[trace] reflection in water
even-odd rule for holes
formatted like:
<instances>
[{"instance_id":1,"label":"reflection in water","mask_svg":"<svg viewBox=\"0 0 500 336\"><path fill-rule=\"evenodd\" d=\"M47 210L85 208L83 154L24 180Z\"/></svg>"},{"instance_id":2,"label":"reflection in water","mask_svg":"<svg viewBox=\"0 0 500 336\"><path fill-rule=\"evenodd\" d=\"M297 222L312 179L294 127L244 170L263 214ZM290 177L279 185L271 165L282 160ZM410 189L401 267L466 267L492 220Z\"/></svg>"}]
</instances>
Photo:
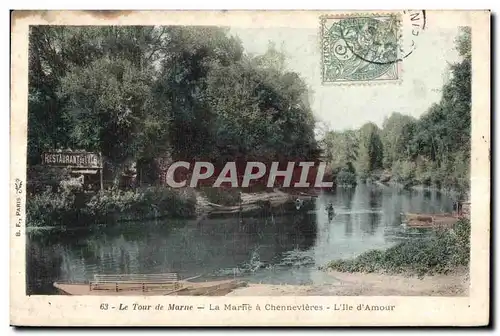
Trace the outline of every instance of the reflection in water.
<instances>
[{"instance_id":1,"label":"reflection in water","mask_svg":"<svg viewBox=\"0 0 500 336\"><path fill-rule=\"evenodd\" d=\"M28 292L36 294L53 294L52 283L56 280L79 282L89 280L97 273L152 273L177 272L182 277L204 275L201 279L216 277L239 277L258 282L301 284L334 281L325 273L317 270L317 266L321 266L334 259L352 257L370 249L389 247L400 235L400 212L432 212L451 211L452 202L449 198L434 191L429 192L403 191L387 187L361 185L354 189L338 189L333 193L320 195L314 211L293 213L288 216L259 216L255 218L204 219L198 226L194 221L162 221L124 224L107 229L75 230L61 233L30 237L27 246L27 261ZM327 207L332 202L336 215L329 222Z\"/></svg>"}]
</instances>

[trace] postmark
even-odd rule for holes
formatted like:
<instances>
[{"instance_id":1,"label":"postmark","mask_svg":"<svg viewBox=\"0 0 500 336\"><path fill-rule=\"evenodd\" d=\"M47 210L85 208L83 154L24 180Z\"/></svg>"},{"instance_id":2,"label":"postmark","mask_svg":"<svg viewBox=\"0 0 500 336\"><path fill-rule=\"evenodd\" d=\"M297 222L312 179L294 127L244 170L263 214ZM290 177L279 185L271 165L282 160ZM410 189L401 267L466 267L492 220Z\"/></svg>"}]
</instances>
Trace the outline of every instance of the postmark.
<instances>
[{"instance_id":1,"label":"postmark","mask_svg":"<svg viewBox=\"0 0 500 336\"><path fill-rule=\"evenodd\" d=\"M399 82L402 77L402 61L414 52L417 44L418 37L425 28L425 11L405 11L401 13L342 16L322 16L321 21L321 28L322 80L323 84L348 84L386 82Z\"/></svg>"},{"instance_id":2,"label":"postmark","mask_svg":"<svg viewBox=\"0 0 500 336\"><path fill-rule=\"evenodd\" d=\"M425 10L405 10L402 14L402 22L401 26L402 28L401 35L400 52L401 56L398 60L400 62L414 53L414 52L418 47L418 42L421 37L424 33L427 23Z\"/></svg>"},{"instance_id":3,"label":"postmark","mask_svg":"<svg viewBox=\"0 0 500 336\"><path fill-rule=\"evenodd\" d=\"M399 56L398 43L400 36L400 26L401 20L396 15L388 14L389 15L371 16L331 17L323 17L321 21L322 38L321 42L322 48L322 67L323 83L347 83L373 81L397 81L400 77L397 61Z\"/></svg>"}]
</instances>

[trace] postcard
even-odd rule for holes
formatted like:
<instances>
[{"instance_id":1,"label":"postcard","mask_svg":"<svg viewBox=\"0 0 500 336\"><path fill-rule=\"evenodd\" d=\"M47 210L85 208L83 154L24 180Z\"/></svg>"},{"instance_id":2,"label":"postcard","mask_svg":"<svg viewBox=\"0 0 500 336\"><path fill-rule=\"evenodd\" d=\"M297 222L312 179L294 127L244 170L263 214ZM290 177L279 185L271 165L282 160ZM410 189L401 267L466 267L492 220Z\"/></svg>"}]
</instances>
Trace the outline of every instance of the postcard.
<instances>
[{"instance_id":1,"label":"postcard","mask_svg":"<svg viewBox=\"0 0 500 336\"><path fill-rule=\"evenodd\" d=\"M363 10L357 11L13 11L11 19L11 153L10 162L11 324L17 326L477 326L489 324L490 184L490 11Z\"/></svg>"}]
</instances>

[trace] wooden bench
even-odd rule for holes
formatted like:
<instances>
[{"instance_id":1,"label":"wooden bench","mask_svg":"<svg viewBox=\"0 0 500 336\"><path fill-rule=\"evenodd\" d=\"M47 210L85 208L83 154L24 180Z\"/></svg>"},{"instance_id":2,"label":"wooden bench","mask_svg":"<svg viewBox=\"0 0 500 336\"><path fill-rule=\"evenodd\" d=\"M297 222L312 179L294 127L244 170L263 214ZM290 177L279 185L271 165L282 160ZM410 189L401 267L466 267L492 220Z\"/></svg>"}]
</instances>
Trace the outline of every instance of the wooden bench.
<instances>
[{"instance_id":1,"label":"wooden bench","mask_svg":"<svg viewBox=\"0 0 500 336\"><path fill-rule=\"evenodd\" d=\"M130 289L134 287L134 285L140 285L142 290L145 291L149 286L154 285L157 287L162 287L163 285L167 285L176 289L179 285L179 278L177 273L165 273L161 274L94 274L94 280L89 282L90 290L105 289L113 289L117 292L121 289Z\"/></svg>"}]
</instances>

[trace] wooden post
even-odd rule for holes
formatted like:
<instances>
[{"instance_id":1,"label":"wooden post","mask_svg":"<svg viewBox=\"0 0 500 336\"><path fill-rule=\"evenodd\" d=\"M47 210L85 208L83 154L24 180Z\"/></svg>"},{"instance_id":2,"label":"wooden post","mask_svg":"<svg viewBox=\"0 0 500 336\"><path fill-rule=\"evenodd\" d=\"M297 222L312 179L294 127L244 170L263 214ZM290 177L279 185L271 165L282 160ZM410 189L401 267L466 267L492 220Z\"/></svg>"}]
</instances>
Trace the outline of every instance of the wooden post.
<instances>
[{"instance_id":1,"label":"wooden post","mask_svg":"<svg viewBox=\"0 0 500 336\"><path fill-rule=\"evenodd\" d=\"M103 162L102 155L101 153L99 154L100 158L100 167L101 165L100 172L100 189L102 192L103 188L103 166L104 168Z\"/></svg>"}]
</instances>

